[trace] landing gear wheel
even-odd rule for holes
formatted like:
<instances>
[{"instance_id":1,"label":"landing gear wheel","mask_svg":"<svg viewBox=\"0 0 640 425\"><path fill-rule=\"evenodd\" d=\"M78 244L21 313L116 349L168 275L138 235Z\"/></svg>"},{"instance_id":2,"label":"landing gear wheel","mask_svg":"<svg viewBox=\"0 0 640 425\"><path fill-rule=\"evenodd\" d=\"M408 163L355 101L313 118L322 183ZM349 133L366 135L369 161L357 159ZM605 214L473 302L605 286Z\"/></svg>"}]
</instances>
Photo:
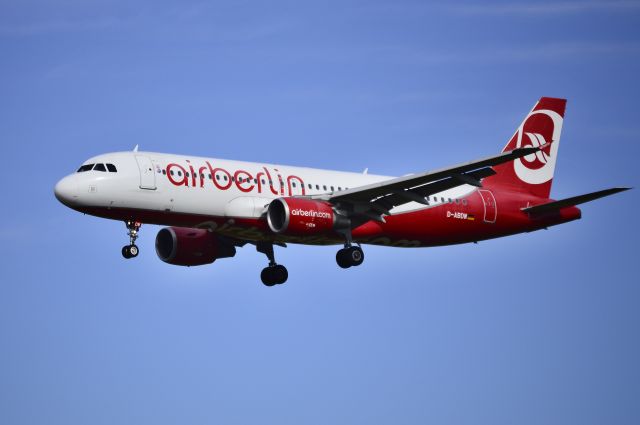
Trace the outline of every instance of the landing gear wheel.
<instances>
[{"instance_id":1,"label":"landing gear wheel","mask_svg":"<svg viewBox=\"0 0 640 425\"><path fill-rule=\"evenodd\" d=\"M134 244L129 246L129 253L132 259L138 256L139 252L139 251L138 247Z\"/></svg>"},{"instance_id":2,"label":"landing gear wheel","mask_svg":"<svg viewBox=\"0 0 640 425\"><path fill-rule=\"evenodd\" d=\"M364 254L362 249L358 246L353 246L349 248L348 249L348 253L350 261L352 266L358 266L362 264L364 260Z\"/></svg>"},{"instance_id":3,"label":"landing gear wheel","mask_svg":"<svg viewBox=\"0 0 640 425\"><path fill-rule=\"evenodd\" d=\"M347 248L343 249L340 249L336 254L336 261L339 266L340 267L344 269L351 267L351 262L349 258L349 253Z\"/></svg>"},{"instance_id":4,"label":"landing gear wheel","mask_svg":"<svg viewBox=\"0 0 640 425\"><path fill-rule=\"evenodd\" d=\"M270 287L275 285L276 283L273 272L272 267L266 267L262 270L261 275L261 277L262 283L266 286Z\"/></svg>"},{"instance_id":5,"label":"landing gear wheel","mask_svg":"<svg viewBox=\"0 0 640 425\"><path fill-rule=\"evenodd\" d=\"M127 259L133 258L137 257L139 253L139 248L135 245L127 245L122 248L122 256Z\"/></svg>"},{"instance_id":6,"label":"landing gear wheel","mask_svg":"<svg viewBox=\"0 0 640 425\"><path fill-rule=\"evenodd\" d=\"M272 265L274 266L269 266L263 269L261 273L261 279L264 285L271 287L272 286L286 282L288 275L288 271L284 266L280 265Z\"/></svg>"},{"instance_id":7,"label":"landing gear wheel","mask_svg":"<svg viewBox=\"0 0 640 425\"><path fill-rule=\"evenodd\" d=\"M276 265L274 268L274 274L276 278L276 283L278 284L282 284L286 282L288 278L288 272L285 266L281 265Z\"/></svg>"},{"instance_id":8,"label":"landing gear wheel","mask_svg":"<svg viewBox=\"0 0 640 425\"><path fill-rule=\"evenodd\" d=\"M354 266L358 266L362 264L364 260L364 255L363 251L360 247L356 246L351 246L339 250L336 255L336 261L338 265L342 268L348 268Z\"/></svg>"}]
</instances>

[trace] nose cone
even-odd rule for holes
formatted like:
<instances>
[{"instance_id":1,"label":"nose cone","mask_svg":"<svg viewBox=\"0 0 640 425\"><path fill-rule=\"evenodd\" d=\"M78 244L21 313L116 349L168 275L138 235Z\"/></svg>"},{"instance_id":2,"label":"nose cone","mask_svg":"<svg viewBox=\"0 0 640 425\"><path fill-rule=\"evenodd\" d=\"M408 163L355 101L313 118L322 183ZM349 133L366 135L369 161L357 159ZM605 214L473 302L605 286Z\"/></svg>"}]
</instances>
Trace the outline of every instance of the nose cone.
<instances>
[{"instance_id":1,"label":"nose cone","mask_svg":"<svg viewBox=\"0 0 640 425\"><path fill-rule=\"evenodd\" d=\"M75 204L78 198L78 190L77 183L73 177L74 176L67 176L62 179L55 185L54 192L55 195L58 200L65 205L69 206Z\"/></svg>"}]
</instances>

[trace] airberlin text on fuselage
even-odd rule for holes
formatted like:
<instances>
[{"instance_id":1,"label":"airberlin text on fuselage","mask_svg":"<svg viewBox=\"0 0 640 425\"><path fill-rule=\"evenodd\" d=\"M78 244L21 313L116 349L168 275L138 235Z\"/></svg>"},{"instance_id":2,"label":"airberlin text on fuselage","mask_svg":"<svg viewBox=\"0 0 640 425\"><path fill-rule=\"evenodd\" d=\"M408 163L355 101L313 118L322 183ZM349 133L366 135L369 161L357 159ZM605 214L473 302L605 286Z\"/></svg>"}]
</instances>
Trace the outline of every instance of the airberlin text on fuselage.
<instances>
[{"instance_id":1,"label":"airberlin text on fuselage","mask_svg":"<svg viewBox=\"0 0 640 425\"><path fill-rule=\"evenodd\" d=\"M210 181L218 190L228 190L234 185L239 190L246 193L253 192L261 193L268 190L274 195L285 195L285 188L288 196L292 196L297 182L300 188L299 194L305 195L305 188L303 180L299 177L294 175L286 176L286 183L284 177L280 174L278 169L273 169L274 175L277 179L272 178L272 173L265 167L254 176L250 172L240 169L232 172L220 167L213 167L209 161L204 161L206 165L195 168L188 159L186 167L176 163L171 163L166 166L166 176L171 183L176 186L196 187L205 188L205 181ZM268 188L263 188L263 182Z\"/></svg>"}]
</instances>

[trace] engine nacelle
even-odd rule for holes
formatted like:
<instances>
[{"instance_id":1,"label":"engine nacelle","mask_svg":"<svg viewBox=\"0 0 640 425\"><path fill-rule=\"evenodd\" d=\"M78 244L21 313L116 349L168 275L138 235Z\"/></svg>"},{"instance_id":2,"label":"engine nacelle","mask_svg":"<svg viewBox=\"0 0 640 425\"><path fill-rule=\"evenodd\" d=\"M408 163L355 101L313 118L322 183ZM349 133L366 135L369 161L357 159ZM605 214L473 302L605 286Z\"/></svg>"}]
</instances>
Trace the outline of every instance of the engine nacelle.
<instances>
[{"instance_id":1,"label":"engine nacelle","mask_svg":"<svg viewBox=\"0 0 640 425\"><path fill-rule=\"evenodd\" d=\"M267 212L267 220L270 228L274 233L296 236L300 236L320 234L325 234L337 229L348 226L348 219L336 213L331 205L326 202L297 198L286 197L273 200L269 205Z\"/></svg>"},{"instance_id":2,"label":"engine nacelle","mask_svg":"<svg viewBox=\"0 0 640 425\"><path fill-rule=\"evenodd\" d=\"M156 237L156 252L159 258L164 262L175 265L188 266L193 266L213 263L216 259L221 258L233 257L236 252L235 247L231 244L225 241L216 234L204 229L185 228L175 227L168 227L160 230Z\"/></svg>"}]
</instances>

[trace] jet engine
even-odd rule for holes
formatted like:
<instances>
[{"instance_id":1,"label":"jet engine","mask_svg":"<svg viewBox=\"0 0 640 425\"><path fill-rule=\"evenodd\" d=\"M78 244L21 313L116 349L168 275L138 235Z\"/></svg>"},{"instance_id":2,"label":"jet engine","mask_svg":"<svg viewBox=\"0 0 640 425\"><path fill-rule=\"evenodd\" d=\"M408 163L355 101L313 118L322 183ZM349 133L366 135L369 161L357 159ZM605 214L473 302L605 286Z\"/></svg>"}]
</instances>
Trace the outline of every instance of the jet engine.
<instances>
[{"instance_id":1,"label":"jet engine","mask_svg":"<svg viewBox=\"0 0 640 425\"><path fill-rule=\"evenodd\" d=\"M207 230L203 229L172 227L160 229L156 237L156 252L158 256L163 262L175 265L188 266L193 266L213 263L216 259L232 257L235 255L236 251L234 246L217 235Z\"/></svg>"},{"instance_id":2,"label":"jet engine","mask_svg":"<svg viewBox=\"0 0 640 425\"><path fill-rule=\"evenodd\" d=\"M338 229L346 228L349 224L349 220L336 212L330 203L305 199L289 197L277 198L270 203L267 212L267 218L268 224L271 230L276 233L294 236L302 236L328 233Z\"/></svg>"}]
</instances>

